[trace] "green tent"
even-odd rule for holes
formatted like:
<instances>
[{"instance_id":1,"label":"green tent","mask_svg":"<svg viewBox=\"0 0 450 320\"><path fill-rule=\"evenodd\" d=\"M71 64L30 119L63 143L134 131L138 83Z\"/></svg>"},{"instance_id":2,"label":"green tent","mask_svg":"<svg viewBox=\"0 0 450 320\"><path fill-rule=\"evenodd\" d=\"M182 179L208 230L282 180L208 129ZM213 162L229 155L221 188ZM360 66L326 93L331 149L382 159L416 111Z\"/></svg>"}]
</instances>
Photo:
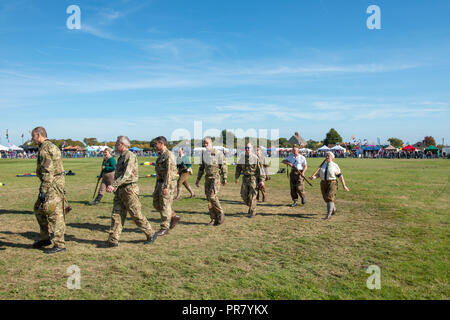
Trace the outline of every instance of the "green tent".
<instances>
[{"instance_id":1,"label":"green tent","mask_svg":"<svg viewBox=\"0 0 450 320\"><path fill-rule=\"evenodd\" d=\"M432 145L429 146L423 150L426 152L430 151L434 153L434 152L438 152L439 150L438 148Z\"/></svg>"}]
</instances>

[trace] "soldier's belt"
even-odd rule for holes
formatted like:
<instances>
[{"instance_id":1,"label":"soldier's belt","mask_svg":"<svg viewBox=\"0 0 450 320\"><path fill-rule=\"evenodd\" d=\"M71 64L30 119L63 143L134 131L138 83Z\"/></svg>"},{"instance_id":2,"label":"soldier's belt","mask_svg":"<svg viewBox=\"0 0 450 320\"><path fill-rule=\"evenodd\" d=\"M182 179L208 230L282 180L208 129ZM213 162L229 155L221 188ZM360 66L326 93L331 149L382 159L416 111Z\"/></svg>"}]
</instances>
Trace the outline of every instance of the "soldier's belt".
<instances>
[{"instance_id":1,"label":"soldier's belt","mask_svg":"<svg viewBox=\"0 0 450 320\"><path fill-rule=\"evenodd\" d=\"M119 188L117 189L122 188L132 185L136 184L136 182L130 182L132 183L123 184L117 187Z\"/></svg>"}]
</instances>

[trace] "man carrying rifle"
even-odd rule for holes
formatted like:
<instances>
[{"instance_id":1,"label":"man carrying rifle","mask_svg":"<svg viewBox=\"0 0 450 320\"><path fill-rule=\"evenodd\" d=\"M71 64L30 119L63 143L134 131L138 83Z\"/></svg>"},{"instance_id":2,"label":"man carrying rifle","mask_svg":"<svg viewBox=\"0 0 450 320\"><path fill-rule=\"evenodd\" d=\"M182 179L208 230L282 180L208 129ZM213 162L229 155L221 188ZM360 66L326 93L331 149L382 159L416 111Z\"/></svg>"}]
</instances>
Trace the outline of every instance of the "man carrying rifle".
<instances>
[{"instance_id":1,"label":"man carrying rifle","mask_svg":"<svg viewBox=\"0 0 450 320\"><path fill-rule=\"evenodd\" d=\"M89 201L89 205L97 205L101 200L105 191L108 186L113 184L114 180L114 173L116 169L116 161L112 154L112 149L108 147L104 151L104 159L102 163L102 170L100 175L98 179L102 179L100 189L98 194L94 201L90 202Z\"/></svg>"},{"instance_id":2,"label":"man carrying rifle","mask_svg":"<svg viewBox=\"0 0 450 320\"><path fill-rule=\"evenodd\" d=\"M304 190L304 175L307 169L307 165L306 158L300 154L299 147L296 143L292 149L292 154L281 162L291 167L290 180L290 186L291 196L293 203L289 206L293 207L297 206L298 197L300 194L302 204L306 204L306 200Z\"/></svg>"},{"instance_id":3,"label":"man carrying rifle","mask_svg":"<svg viewBox=\"0 0 450 320\"><path fill-rule=\"evenodd\" d=\"M64 238L65 230L65 215L70 209L65 197L65 181L61 153L57 146L48 140L46 130L42 127L36 127L32 132L32 139L34 143L39 145L39 150L36 173L41 182L39 192L38 199L34 206L34 211L40 227L40 240L33 244L33 248L40 248L53 244L54 247L44 252L49 254L66 251Z\"/></svg>"}]
</instances>

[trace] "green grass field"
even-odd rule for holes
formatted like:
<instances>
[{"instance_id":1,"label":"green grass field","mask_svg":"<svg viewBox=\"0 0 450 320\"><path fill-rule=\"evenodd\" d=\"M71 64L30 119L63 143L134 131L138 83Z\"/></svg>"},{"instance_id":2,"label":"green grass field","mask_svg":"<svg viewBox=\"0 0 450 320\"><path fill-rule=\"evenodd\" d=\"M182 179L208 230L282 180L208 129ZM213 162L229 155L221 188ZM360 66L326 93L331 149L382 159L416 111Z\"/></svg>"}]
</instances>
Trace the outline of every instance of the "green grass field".
<instances>
[{"instance_id":1,"label":"green grass field","mask_svg":"<svg viewBox=\"0 0 450 320\"><path fill-rule=\"evenodd\" d=\"M0 299L450 299L449 274L449 186L450 160L381 160L337 159L351 192L345 193L340 186L337 197L338 215L329 221L323 221L326 206L322 199L318 180L313 182L314 187L306 186L307 205L290 208L289 182L285 174L275 174L267 184L268 201L257 206L258 217L251 219L246 217L247 210L240 198L240 185L234 185L234 166L229 167L229 184L221 189L220 196L226 215L224 226L208 227L209 217L202 184L195 199L186 199L188 192L183 190L183 199L174 202L174 207L182 219L175 229L149 246L143 245L144 236L128 218L117 249L101 248L108 235L113 195L107 194L99 206L86 206L92 198L101 159L65 159L63 168L76 172L75 176L66 176L66 188L73 211L66 217L66 253L46 255L30 246L39 236L39 228L33 213L39 183L37 178L17 178L16 174L35 171L35 160L0 160L0 181L7 184L0 188ZM159 213L152 208L152 194L156 178L141 178L139 182L143 211L155 230L159 229ZM366 287L367 267L374 264L381 268L381 290L370 290ZM66 268L72 265L80 266L81 273L81 290L68 290ZM323 159L310 159L308 174L312 172ZM155 172L153 167L140 166L140 176ZM196 165L190 181L193 185L197 169Z\"/></svg>"}]
</instances>

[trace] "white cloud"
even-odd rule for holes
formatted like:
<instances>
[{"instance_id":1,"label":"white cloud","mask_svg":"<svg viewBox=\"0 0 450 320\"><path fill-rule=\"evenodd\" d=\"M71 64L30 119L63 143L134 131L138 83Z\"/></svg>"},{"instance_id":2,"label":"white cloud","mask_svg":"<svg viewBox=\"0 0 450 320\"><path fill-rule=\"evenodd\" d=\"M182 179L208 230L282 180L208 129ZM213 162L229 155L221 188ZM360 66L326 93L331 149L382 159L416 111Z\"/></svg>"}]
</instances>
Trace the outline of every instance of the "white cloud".
<instances>
[{"instance_id":1,"label":"white cloud","mask_svg":"<svg viewBox=\"0 0 450 320\"><path fill-rule=\"evenodd\" d=\"M119 39L110 33L107 32L83 22L81 25L81 27L80 31L94 36L100 38L110 40L119 40Z\"/></svg>"}]
</instances>

